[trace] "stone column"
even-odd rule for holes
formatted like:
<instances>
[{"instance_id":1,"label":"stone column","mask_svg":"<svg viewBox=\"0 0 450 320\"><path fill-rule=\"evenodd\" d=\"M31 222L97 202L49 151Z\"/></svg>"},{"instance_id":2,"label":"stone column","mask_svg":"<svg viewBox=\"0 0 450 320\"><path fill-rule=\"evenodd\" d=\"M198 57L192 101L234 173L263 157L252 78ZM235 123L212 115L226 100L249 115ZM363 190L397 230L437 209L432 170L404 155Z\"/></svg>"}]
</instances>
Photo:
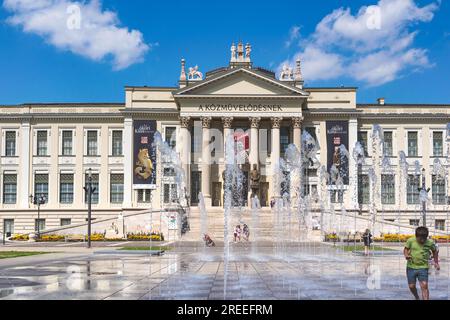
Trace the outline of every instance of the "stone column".
<instances>
[{"instance_id":1,"label":"stone column","mask_svg":"<svg viewBox=\"0 0 450 320\"><path fill-rule=\"evenodd\" d=\"M353 156L353 150L356 144L358 136L358 123L357 119L349 119L349 155L350 153L349 160L349 186L347 194L347 200L350 208L355 210L359 210L358 199L358 166Z\"/></svg>"},{"instance_id":2,"label":"stone column","mask_svg":"<svg viewBox=\"0 0 450 320\"><path fill-rule=\"evenodd\" d=\"M32 181L30 166L31 154L32 150L30 148L31 144L30 137L30 132L31 126L29 120L24 120L21 124L19 135L20 149L18 155L20 155L18 175L21 179L18 179L18 198L19 208L26 209L30 207L30 181Z\"/></svg>"},{"instance_id":3,"label":"stone column","mask_svg":"<svg viewBox=\"0 0 450 320\"><path fill-rule=\"evenodd\" d=\"M211 163L210 134L210 128L212 117L201 117L202 125L202 167L201 165L202 171L202 193L205 201L205 205L209 207L212 205L211 194L211 177L210 173L211 171L210 167Z\"/></svg>"},{"instance_id":4,"label":"stone column","mask_svg":"<svg viewBox=\"0 0 450 320\"><path fill-rule=\"evenodd\" d=\"M124 133L123 138L124 144L124 148L123 152L124 156L124 197L123 208L132 208L133 178L133 124L133 119L130 117L126 117L124 120Z\"/></svg>"},{"instance_id":5,"label":"stone column","mask_svg":"<svg viewBox=\"0 0 450 320\"><path fill-rule=\"evenodd\" d=\"M184 171L185 175L186 193L190 196L190 189L191 171L190 167L191 161L191 136L190 131L191 117L180 117L181 128L180 131L180 144L179 142L182 167Z\"/></svg>"},{"instance_id":6,"label":"stone column","mask_svg":"<svg viewBox=\"0 0 450 320\"><path fill-rule=\"evenodd\" d=\"M291 204L296 207L298 203L298 198L296 197L300 195L299 193L303 188L302 184L304 183L302 177L302 172L297 169L291 175L291 187L290 191L291 199ZM301 153L302 144L301 146L302 131L302 127L303 117L292 117L293 135L293 143Z\"/></svg>"},{"instance_id":7,"label":"stone column","mask_svg":"<svg viewBox=\"0 0 450 320\"><path fill-rule=\"evenodd\" d=\"M292 118L293 132L293 143L297 148L300 152L301 151L301 147L302 127L302 123L304 118L302 117L294 117Z\"/></svg>"},{"instance_id":8,"label":"stone column","mask_svg":"<svg viewBox=\"0 0 450 320\"><path fill-rule=\"evenodd\" d=\"M271 193L273 197L279 197L280 193L279 186L274 187L274 175L277 169L279 163L280 155L280 131L281 123L283 119L282 117L272 117L271 120L272 125L271 134L271 158L272 176L272 180L270 184Z\"/></svg>"},{"instance_id":9,"label":"stone column","mask_svg":"<svg viewBox=\"0 0 450 320\"><path fill-rule=\"evenodd\" d=\"M251 168L249 169L253 169L253 165L255 164L259 167L259 134L258 136L259 127L261 119L260 117L250 117L251 128L250 135L250 148L249 161Z\"/></svg>"},{"instance_id":10,"label":"stone column","mask_svg":"<svg viewBox=\"0 0 450 320\"><path fill-rule=\"evenodd\" d=\"M224 163L225 165L225 161L226 155L225 157L226 146L226 142L230 134L232 134L232 131L233 117L224 117L222 118L223 128L223 136L224 142L223 140L224 145L223 149L224 149L223 155L224 159Z\"/></svg>"}]
</instances>

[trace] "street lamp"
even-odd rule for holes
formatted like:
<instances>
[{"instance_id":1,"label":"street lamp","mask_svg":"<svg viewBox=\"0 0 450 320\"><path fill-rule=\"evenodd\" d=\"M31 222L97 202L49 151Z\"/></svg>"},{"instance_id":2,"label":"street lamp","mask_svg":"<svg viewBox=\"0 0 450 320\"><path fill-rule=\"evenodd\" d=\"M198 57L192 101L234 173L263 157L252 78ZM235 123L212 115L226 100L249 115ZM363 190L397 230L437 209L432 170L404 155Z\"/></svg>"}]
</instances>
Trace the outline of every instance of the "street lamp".
<instances>
[{"instance_id":1,"label":"street lamp","mask_svg":"<svg viewBox=\"0 0 450 320\"><path fill-rule=\"evenodd\" d=\"M429 190L430 192L430 188L426 188L426 183L425 168L423 168L422 171L422 187L418 188L418 189L420 193L420 200L422 203L422 214L423 226L426 227L426 214L427 214L426 210L426 206Z\"/></svg>"},{"instance_id":2,"label":"street lamp","mask_svg":"<svg viewBox=\"0 0 450 320\"><path fill-rule=\"evenodd\" d=\"M92 218L91 220L92 206L92 195L95 191L97 189L92 187L92 169L90 168L87 170L88 174L87 186L83 187L87 195L88 209L88 248L91 248L91 224Z\"/></svg>"},{"instance_id":3,"label":"street lamp","mask_svg":"<svg viewBox=\"0 0 450 320\"><path fill-rule=\"evenodd\" d=\"M46 203L46 197L42 195L36 196L31 195L29 196L31 204L37 205L38 210L37 229L37 237L39 240L40 236L41 223L40 214L40 207L41 205Z\"/></svg>"}]
</instances>

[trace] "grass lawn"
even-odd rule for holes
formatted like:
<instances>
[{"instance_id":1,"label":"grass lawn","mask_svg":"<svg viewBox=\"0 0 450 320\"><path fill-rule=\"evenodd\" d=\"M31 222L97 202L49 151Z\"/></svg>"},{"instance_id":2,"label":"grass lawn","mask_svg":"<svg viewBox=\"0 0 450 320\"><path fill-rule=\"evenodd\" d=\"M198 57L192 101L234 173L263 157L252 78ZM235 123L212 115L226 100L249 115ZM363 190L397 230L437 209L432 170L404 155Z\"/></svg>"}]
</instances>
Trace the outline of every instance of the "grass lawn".
<instances>
[{"instance_id":1,"label":"grass lawn","mask_svg":"<svg viewBox=\"0 0 450 320\"><path fill-rule=\"evenodd\" d=\"M0 259L14 258L19 257L29 256L45 254L49 252L29 252L11 251L0 251Z\"/></svg>"},{"instance_id":2,"label":"grass lawn","mask_svg":"<svg viewBox=\"0 0 450 320\"><path fill-rule=\"evenodd\" d=\"M118 250L125 250L130 251L128 250L135 251L167 251L172 249L171 247L159 246L137 246L133 247L123 247Z\"/></svg>"},{"instance_id":3,"label":"grass lawn","mask_svg":"<svg viewBox=\"0 0 450 320\"><path fill-rule=\"evenodd\" d=\"M346 252L360 251L364 251L364 246L362 245L356 245L351 244L351 245L338 246L335 248L341 249ZM372 251L395 251L394 249L378 246L371 246L370 249Z\"/></svg>"}]
</instances>

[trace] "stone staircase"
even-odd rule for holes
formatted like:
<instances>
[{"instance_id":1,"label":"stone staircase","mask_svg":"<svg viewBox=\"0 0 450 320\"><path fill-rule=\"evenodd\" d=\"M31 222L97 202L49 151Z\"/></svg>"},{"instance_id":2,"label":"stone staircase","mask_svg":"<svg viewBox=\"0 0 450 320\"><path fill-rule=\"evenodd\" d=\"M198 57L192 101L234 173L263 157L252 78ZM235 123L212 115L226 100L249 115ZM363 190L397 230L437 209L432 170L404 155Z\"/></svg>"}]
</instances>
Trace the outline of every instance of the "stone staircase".
<instances>
[{"instance_id":1,"label":"stone staircase","mask_svg":"<svg viewBox=\"0 0 450 320\"><path fill-rule=\"evenodd\" d=\"M233 240L233 231L235 226L239 224L242 228L244 223L250 227L250 240L265 241L273 242L277 239L281 239L285 241L320 241L320 231L311 231L299 230L299 224L296 217L295 212L291 212L291 219L289 220L288 216L285 212L282 217L277 217L276 213L269 208L261 208L258 212L256 218L252 216L252 210L248 208L240 209L232 209L229 221L229 240ZM223 241L224 237L224 209L216 207L207 208L207 233L211 236L214 241ZM190 231L182 237L182 241L198 241L202 238L201 231L202 226L200 209L196 207L191 207L189 217Z\"/></svg>"}]
</instances>

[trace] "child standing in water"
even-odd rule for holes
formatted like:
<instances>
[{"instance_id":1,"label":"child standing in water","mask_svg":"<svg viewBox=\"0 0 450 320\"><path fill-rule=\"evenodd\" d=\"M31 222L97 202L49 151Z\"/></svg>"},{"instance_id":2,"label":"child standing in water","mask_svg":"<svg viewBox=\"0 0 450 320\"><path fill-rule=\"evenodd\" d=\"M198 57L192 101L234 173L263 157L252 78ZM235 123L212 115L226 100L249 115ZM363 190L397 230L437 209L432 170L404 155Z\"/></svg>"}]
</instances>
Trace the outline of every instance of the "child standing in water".
<instances>
[{"instance_id":1,"label":"child standing in water","mask_svg":"<svg viewBox=\"0 0 450 320\"><path fill-rule=\"evenodd\" d=\"M415 237L410 238L406 243L404 250L404 255L407 262L407 276L409 288L416 300L420 300L416 286L416 283L418 279L422 294L423 300L429 300L428 276L429 274L429 262L430 254L433 254L434 265L436 270L440 270L438 254L438 251L435 244L432 240L428 239L429 233L428 229L425 227L418 227L415 233Z\"/></svg>"}]
</instances>

